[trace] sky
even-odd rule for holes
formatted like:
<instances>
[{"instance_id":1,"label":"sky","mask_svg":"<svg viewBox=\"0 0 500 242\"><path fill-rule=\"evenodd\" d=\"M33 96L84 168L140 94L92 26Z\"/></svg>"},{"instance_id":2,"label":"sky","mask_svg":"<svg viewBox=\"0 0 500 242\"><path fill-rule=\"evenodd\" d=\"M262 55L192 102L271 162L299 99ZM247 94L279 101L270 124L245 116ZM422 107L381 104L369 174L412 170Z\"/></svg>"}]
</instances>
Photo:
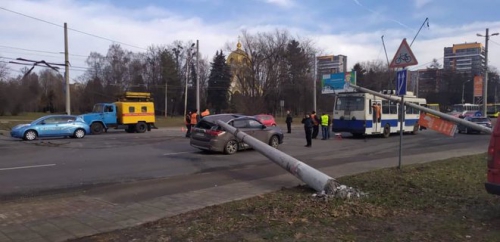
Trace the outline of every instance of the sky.
<instances>
[{"instance_id":1,"label":"sky","mask_svg":"<svg viewBox=\"0 0 500 242\"><path fill-rule=\"evenodd\" d=\"M488 27L490 34L500 32L499 4L496 0L289 0L103 0L0 0L0 61L5 63L20 58L64 64L64 37L63 24L68 23L69 60L71 64L70 75L73 81L85 71L85 59L92 51L105 55L111 44L118 43L125 49L135 52L145 52L148 47L154 45L167 45L177 40L187 42L199 40L201 56L211 61L216 51L224 48L227 43L236 43L242 30L252 33L286 30L293 36L310 39L326 55L347 55L349 69L358 62L378 60L386 61L383 42L390 62L404 38L411 43L422 25L423 27L411 46L412 51L418 61L417 65L407 67L414 70L427 67L434 58L442 65L444 48L461 43L485 42L485 37L477 37L478 33L484 35ZM489 65L500 69L500 36L491 36L489 43ZM20 65L6 64L12 73L19 74Z\"/></svg>"}]
</instances>

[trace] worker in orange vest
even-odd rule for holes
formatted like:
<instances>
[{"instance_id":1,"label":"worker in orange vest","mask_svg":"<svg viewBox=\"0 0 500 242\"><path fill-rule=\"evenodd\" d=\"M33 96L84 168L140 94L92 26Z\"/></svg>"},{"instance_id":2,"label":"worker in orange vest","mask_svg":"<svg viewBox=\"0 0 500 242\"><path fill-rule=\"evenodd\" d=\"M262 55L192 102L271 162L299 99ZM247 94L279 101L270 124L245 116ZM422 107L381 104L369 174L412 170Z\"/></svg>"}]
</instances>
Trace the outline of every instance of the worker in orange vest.
<instances>
[{"instance_id":1,"label":"worker in orange vest","mask_svg":"<svg viewBox=\"0 0 500 242\"><path fill-rule=\"evenodd\" d=\"M198 120L197 117L198 119L198 114L196 109L192 112L191 117L191 128L195 126L196 125Z\"/></svg>"},{"instance_id":2,"label":"worker in orange vest","mask_svg":"<svg viewBox=\"0 0 500 242\"><path fill-rule=\"evenodd\" d=\"M373 122L378 123L382 120L380 120L381 118L381 108L380 103L375 103L372 105L373 111Z\"/></svg>"},{"instance_id":3,"label":"worker in orange vest","mask_svg":"<svg viewBox=\"0 0 500 242\"><path fill-rule=\"evenodd\" d=\"M201 118L205 117L206 116L210 115L210 111L208 109L204 109L206 110L201 113Z\"/></svg>"}]
</instances>

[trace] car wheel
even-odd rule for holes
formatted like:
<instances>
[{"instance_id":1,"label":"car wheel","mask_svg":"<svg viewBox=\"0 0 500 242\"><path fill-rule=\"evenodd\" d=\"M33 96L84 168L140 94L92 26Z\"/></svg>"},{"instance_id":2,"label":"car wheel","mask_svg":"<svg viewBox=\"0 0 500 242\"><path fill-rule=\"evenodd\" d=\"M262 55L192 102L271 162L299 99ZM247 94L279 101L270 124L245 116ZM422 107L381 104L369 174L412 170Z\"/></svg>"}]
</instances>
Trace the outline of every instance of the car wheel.
<instances>
[{"instance_id":1,"label":"car wheel","mask_svg":"<svg viewBox=\"0 0 500 242\"><path fill-rule=\"evenodd\" d=\"M224 148L224 151L225 153L230 155L236 153L238 149L238 144L235 140L231 140L227 142Z\"/></svg>"},{"instance_id":2,"label":"car wheel","mask_svg":"<svg viewBox=\"0 0 500 242\"><path fill-rule=\"evenodd\" d=\"M383 132L383 136L384 138L388 138L390 135L390 126L388 125L387 124L384 128Z\"/></svg>"},{"instance_id":3,"label":"car wheel","mask_svg":"<svg viewBox=\"0 0 500 242\"><path fill-rule=\"evenodd\" d=\"M97 122L96 122L91 125L91 133L94 134L102 134L104 130L104 128L102 124Z\"/></svg>"},{"instance_id":4,"label":"car wheel","mask_svg":"<svg viewBox=\"0 0 500 242\"><path fill-rule=\"evenodd\" d=\"M36 131L33 130L29 130L24 133L23 139L29 141L35 140L37 138L37 134Z\"/></svg>"},{"instance_id":5,"label":"car wheel","mask_svg":"<svg viewBox=\"0 0 500 242\"><path fill-rule=\"evenodd\" d=\"M147 128L147 126L144 122L140 122L136 124L136 132L138 133L142 133L146 132Z\"/></svg>"},{"instance_id":6,"label":"car wheel","mask_svg":"<svg viewBox=\"0 0 500 242\"><path fill-rule=\"evenodd\" d=\"M272 136L269 142L269 145L272 146L272 147L277 149L279 145L279 138L275 135L273 136Z\"/></svg>"},{"instance_id":7,"label":"car wheel","mask_svg":"<svg viewBox=\"0 0 500 242\"><path fill-rule=\"evenodd\" d=\"M273 127L276 127L276 124L272 124Z\"/></svg>"},{"instance_id":8,"label":"car wheel","mask_svg":"<svg viewBox=\"0 0 500 242\"><path fill-rule=\"evenodd\" d=\"M73 135L74 138L80 139L84 137L85 135L85 131L82 129L79 129L75 130L75 131Z\"/></svg>"}]
</instances>

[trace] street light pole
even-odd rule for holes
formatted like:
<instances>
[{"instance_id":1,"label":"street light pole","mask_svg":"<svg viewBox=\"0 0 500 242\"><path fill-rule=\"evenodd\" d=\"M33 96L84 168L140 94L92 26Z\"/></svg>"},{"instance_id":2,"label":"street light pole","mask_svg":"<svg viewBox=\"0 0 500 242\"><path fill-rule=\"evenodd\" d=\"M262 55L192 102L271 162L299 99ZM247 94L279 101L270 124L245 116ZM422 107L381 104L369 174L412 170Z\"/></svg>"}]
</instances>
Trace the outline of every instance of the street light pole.
<instances>
[{"instance_id":1,"label":"street light pole","mask_svg":"<svg viewBox=\"0 0 500 242\"><path fill-rule=\"evenodd\" d=\"M314 72L313 87L313 109L316 113L317 109L317 96L316 98L317 92L316 88L317 74L317 63L316 56L317 55L313 54L314 60L314 69L313 74Z\"/></svg>"},{"instance_id":2,"label":"street light pole","mask_svg":"<svg viewBox=\"0 0 500 242\"><path fill-rule=\"evenodd\" d=\"M68 44L68 38L67 23L64 23L64 33L65 53L65 74L64 72L65 77L66 103L66 113L67 115L71 115L71 110L70 91L69 69Z\"/></svg>"},{"instance_id":3,"label":"street light pole","mask_svg":"<svg viewBox=\"0 0 500 242\"><path fill-rule=\"evenodd\" d=\"M488 76L488 45L489 37L492 36L499 35L499 33L494 33L490 35L489 34L489 30L490 29L486 28L486 33L484 36L480 34L476 34L478 35L476 36L485 37L485 71L483 85L483 115L486 115L487 113L487 96Z\"/></svg>"},{"instance_id":4,"label":"street light pole","mask_svg":"<svg viewBox=\"0 0 500 242\"><path fill-rule=\"evenodd\" d=\"M462 104L466 103L465 102L464 98L464 94L465 84L471 80L466 80L468 81L463 82L462 95Z\"/></svg>"},{"instance_id":5,"label":"street light pole","mask_svg":"<svg viewBox=\"0 0 500 242\"><path fill-rule=\"evenodd\" d=\"M189 72L189 67L191 59L192 49L193 48L195 44L193 43L187 51L186 66L186 75L185 90L185 94L184 92L185 98L184 113L184 117L186 117L187 111L187 100L188 90Z\"/></svg>"},{"instance_id":6,"label":"street light pole","mask_svg":"<svg viewBox=\"0 0 500 242\"><path fill-rule=\"evenodd\" d=\"M200 76L200 72L199 67L200 69L199 50L199 40L197 40L196 43L197 50L196 53L196 91L196 110L197 108L198 112L201 112L200 107L200 89L199 84Z\"/></svg>"}]
</instances>

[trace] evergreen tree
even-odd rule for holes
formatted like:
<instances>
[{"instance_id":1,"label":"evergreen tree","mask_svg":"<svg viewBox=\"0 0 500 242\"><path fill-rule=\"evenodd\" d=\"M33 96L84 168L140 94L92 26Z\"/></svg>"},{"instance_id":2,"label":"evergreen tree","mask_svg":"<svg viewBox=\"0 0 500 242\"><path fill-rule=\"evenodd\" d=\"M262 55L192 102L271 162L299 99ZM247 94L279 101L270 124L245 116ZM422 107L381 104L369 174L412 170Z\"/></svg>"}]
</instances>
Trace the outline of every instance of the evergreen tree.
<instances>
[{"instance_id":1,"label":"evergreen tree","mask_svg":"<svg viewBox=\"0 0 500 242\"><path fill-rule=\"evenodd\" d=\"M353 68L353 69L356 73L356 84L359 86L365 87L366 83L366 79L365 77L366 71L360 63L356 63Z\"/></svg>"},{"instance_id":2,"label":"evergreen tree","mask_svg":"<svg viewBox=\"0 0 500 242\"><path fill-rule=\"evenodd\" d=\"M226 58L222 51L219 52L217 51L212 63L211 64L211 69L208 84L207 102L209 107L215 109L215 112L218 113L228 108L228 98L229 90L231 82L231 74L229 65L226 62Z\"/></svg>"},{"instance_id":3,"label":"evergreen tree","mask_svg":"<svg viewBox=\"0 0 500 242\"><path fill-rule=\"evenodd\" d=\"M287 73L288 77L285 81L285 85L284 86L286 94L284 95L285 99L285 102L295 115L299 113L299 111L304 112L309 109L310 105L309 106L310 101L306 101L306 93L312 93L312 89L308 89L307 82L311 80L307 78L311 75L310 62L309 64L310 59L298 41L292 40L286 45L286 63L288 67Z\"/></svg>"}]
</instances>

